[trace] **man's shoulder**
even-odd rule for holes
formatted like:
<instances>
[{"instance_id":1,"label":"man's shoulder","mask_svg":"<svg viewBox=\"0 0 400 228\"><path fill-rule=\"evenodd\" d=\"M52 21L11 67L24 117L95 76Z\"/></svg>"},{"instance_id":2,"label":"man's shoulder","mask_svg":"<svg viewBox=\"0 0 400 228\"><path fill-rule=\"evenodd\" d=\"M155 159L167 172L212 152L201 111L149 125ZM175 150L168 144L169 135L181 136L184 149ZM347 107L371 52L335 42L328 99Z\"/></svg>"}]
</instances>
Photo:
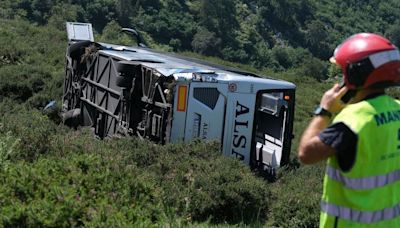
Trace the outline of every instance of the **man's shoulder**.
<instances>
[{"instance_id":1,"label":"man's shoulder","mask_svg":"<svg viewBox=\"0 0 400 228\"><path fill-rule=\"evenodd\" d=\"M359 102L352 104L347 105L338 115L359 115L360 113L371 114L390 108L396 108L396 107L400 109L400 101L387 95L381 95L371 99L363 100Z\"/></svg>"},{"instance_id":2,"label":"man's shoulder","mask_svg":"<svg viewBox=\"0 0 400 228\"><path fill-rule=\"evenodd\" d=\"M370 105L369 105L364 101L363 101L356 103L347 105L342 111L337 114L333 121L335 123L339 122L343 122L345 124L351 129L356 132L358 132L365 125L372 121L374 114L376 111L376 109Z\"/></svg>"},{"instance_id":3,"label":"man's shoulder","mask_svg":"<svg viewBox=\"0 0 400 228\"><path fill-rule=\"evenodd\" d=\"M357 103L348 105L335 117L334 122L343 122L351 128L351 129L356 131L359 130L365 126L376 122L376 117L386 113L390 111L390 116L394 112L395 116L400 118L400 101L391 97L386 95L382 95L371 99L361 101Z\"/></svg>"},{"instance_id":4,"label":"man's shoulder","mask_svg":"<svg viewBox=\"0 0 400 228\"><path fill-rule=\"evenodd\" d=\"M357 116L359 117L360 112L368 112L369 108L364 101L361 101L361 102L345 105L347 106L337 114L336 118L345 118L345 119L349 118L353 116Z\"/></svg>"}]
</instances>

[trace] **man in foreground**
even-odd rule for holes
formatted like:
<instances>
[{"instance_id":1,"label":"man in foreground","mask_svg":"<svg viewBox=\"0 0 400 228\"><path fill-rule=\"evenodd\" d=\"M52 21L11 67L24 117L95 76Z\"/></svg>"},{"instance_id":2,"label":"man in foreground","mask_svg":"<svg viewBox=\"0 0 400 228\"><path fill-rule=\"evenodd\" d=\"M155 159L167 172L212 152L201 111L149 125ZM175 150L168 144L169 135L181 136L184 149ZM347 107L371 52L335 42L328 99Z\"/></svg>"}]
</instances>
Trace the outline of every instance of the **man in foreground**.
<instances>
[{"instance_id":1,"label":"man in foreground","mask_svg":"<svg viewBox=\"0 0 400 228\"><path fill-rule=\"evenodd\" d=\"M324 94L311 122L303 134L299 147L299 160L305 164L311 164L327 159L327 167L324 179L324 187L321 205L320 227L352 227L356 226L367 227L400 227L400 102L386 95L385 88L400 84L400 54L397 48L386 39L376 34L363 33L354 35L337 47L331 61L340 66L344 77L345 87L336 85ZM351 98L347 104L342 101L343 97L351 94Z\"/></svg>"}]
</instances>

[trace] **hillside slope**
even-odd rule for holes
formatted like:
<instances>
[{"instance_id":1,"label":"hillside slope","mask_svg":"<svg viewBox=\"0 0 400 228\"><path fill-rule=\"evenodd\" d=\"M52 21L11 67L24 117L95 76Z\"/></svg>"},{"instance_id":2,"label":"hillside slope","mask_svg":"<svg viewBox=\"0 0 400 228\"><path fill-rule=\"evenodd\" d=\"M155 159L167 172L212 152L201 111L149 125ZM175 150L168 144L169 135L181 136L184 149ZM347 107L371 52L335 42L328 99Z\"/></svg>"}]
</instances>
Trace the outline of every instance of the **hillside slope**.
<instances>
[{"instance_id":1,"label":"hillside slope","mask_svg":"<svg viewBox=\"0 0 400 228\"><path fill-rule=\"evenodd\" d=\"M297 227L314 227L318 225L320 195L322 188L323 164L312 167L303 167L297 162L296 151L300 134L311 117L311 113L323 92L337 80L335 68L329 68L326 59L340 40L354 32L371 31L389 35L398 43L399 1L322 1L307 0L263 1L241 0L218 1L198 0L184 1L170 0L132 1L119 0L67 1L4 0L0 9L0 224L7 226L78 226L82 225L105 226L150 226L237 225ZM95 24L96 40L129 44L133 42L128 36L118 34L121 25L138 28L152 47L181 53L287 80L297 85L294 141L291 164L279 170L276 181L268 182L235 160L219 155L217 142L194 142L187 144L160 146L134 139L95 140L85 129L71 130L59 124L58 107L49 111L41 111L50 100L60 101L64 70L64 54L66 46L65 21L87 21Z\"/></svg>"},{"instance_id":2,"label":"hillside slope","mask_svg":"<svg viewBox=\"0 0 400 228\"><path fill-rule=\"evenodd\" d=\"M0 181L0 220L3 225L51 226L90 225L113 226L157 224L180 225L198 223L217 224L224 223L286 225L316 225L318 218L318 208L321 172L320 168L298 168L295 157L292 165L280 171L277 182L270 183L257 176L237 161L221 156L215 143L194 142L188 145L183 144L163 146L158 146L132 139L97 141L85 130L74 131L59 124L58 109L48 112L40 112L49 100L60 100L63 74L63 61L66 41L65 34L50 26L35 26L21 20L0 20L0 40L6 41L0 47L1 64L0 71ZM310 78L301 79L294 73L287 72L275 76L295 82L299 86L295 128L297 136L301 131L319 94L326 86ZM208 58L208 60L256 71L250 67Z\"/></svg>"}]
</instances>

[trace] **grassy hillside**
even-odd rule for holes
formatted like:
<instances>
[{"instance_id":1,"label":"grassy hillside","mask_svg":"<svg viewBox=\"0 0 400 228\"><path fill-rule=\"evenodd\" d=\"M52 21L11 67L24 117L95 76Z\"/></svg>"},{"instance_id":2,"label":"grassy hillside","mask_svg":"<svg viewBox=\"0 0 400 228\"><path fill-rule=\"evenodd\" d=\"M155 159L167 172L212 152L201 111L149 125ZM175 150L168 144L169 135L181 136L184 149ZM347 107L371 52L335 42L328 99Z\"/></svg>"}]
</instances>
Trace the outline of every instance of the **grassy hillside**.
<instances>
[{"instance_id":1,"label":"grassy hillside","mask_svg":"<svg viewBox=\"0 0 400 228\"><path fill-rule=\"evenodd\" d=\"M318 0L142 0L133 1L122 0L3 0L0 5L0 227L52 227L89 226L103 227L152 226L228 226L317 227L324 164L308 167L299 165L296 154L299 138L323 92L338 80L335 76L337 72L326 61L335 47L343 38L358 32L374 32L388 36L395 44L400 45L399 27L400 3L395 0L360 1ZM153 48L176 52L290 81L297 85L293 148L289 165L280 169L274 182L268 182L237 161L220 155L218 142L199 142L162 146L130 138L96 141L87 129L72 130L61 125L58 115L63 83L66 42L65 21L93 22L96 40L126 44L132 43L129 37L117 33L121 26L136 27ZM56 100L58 107L44 112L43 108L50 100ZM399 96L400 92L393 90L394 96Z\"/></svg>"},{"instance_id":2,"label":"grassy hillside","mask_svg":"<svg viewBox=\"0 0 400 228\"><path fill-rule=\"evenodd\" d=\"M59 124L58 109L48 112L41 111L49 100L61 100L64 54L66 46L66 33L53 26L37 26L22 20L0 20L0 127L0 224L7 226L125 226L129 225L158 226L250 224L254 226L312 227L318 224L320 196L323 170L322 166L300 167L295 156L299 137L323 91L330 86L331 82L319 82L314 79L300 75L301 69L282 72L262 71L258 73L292 81L298 86L297 95L294 141L291 164L278 171L277 180L271 183L259 177L236 160L220 156L218 143L197 141L187 144L161 146L131 138L100 141L95 139L84 129L74 131ZM257 71L249 66L226 62L215 58L197 56L211 61ZM107 39L106 35L99 34L95 39ZM114 41L124 38L114 37Z\"/></svg>"}]
</instances>

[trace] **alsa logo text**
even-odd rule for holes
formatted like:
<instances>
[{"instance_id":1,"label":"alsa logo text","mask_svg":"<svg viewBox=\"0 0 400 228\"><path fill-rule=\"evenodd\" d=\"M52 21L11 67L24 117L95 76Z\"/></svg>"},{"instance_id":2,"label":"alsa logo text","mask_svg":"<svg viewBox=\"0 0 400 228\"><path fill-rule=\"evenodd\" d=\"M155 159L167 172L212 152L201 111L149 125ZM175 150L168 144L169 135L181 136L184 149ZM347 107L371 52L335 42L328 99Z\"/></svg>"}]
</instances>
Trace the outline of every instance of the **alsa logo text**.
<instances>
[{"instance_id":1,"label":"alsa logo text","mask_svg":"<svg viewBox=\"0 0 400 228\"><path fill-rule=\"evenodd\" d=\"M237 101L236 104L235 116L234 131L232 143L233 147L232 150L232 154L241 160L244 160L244 155L239 152L241 149L246 148L248 141L248 139L245 134L241 134L242 131L246 132L248 131L243 129L248 129L249 121L247 120L242 120L247 118L240 118L249 113L249 108L242 104Z\"/></svg>"}]
</instances>

